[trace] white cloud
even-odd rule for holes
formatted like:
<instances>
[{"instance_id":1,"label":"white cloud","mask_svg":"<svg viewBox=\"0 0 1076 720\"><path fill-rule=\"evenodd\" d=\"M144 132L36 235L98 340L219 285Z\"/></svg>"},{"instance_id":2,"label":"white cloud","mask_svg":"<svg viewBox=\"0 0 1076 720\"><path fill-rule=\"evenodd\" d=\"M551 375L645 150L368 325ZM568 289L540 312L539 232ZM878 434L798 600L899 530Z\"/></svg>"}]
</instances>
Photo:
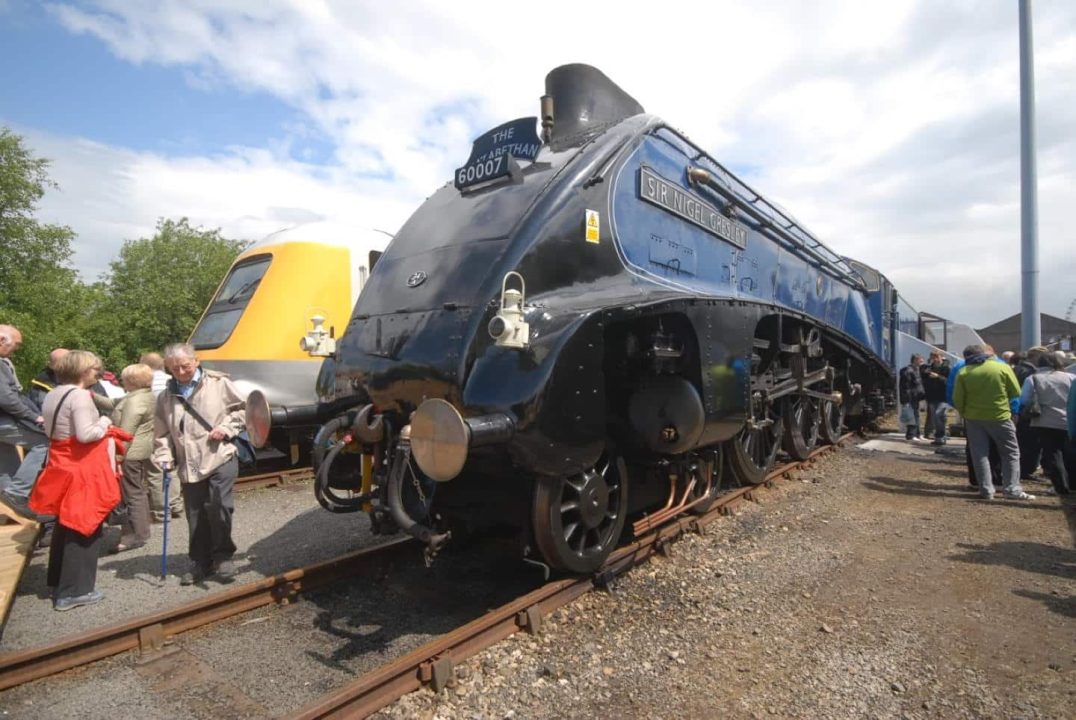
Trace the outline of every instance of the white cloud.
<instances>
[{"instance_id":1,"label":"white cloud","mask_svg":"<svg viewBox=\"0 0 1076 720\"><path fill-rule=\"evenodd\" d=\"M151 153L140 153L87 141L53 137L33 130L19 130L37 155L52 158L50 173L61 189L46 194L38 217L47 222L70 225L78 234L74 262L85 279L95 280L115 256L124 240L152 236L158 218L186 214L194 225L221 229L225 237L256 240L274 231L303 222L329 219L360 231L372 228L394 231L421 200L421 196L400 197L391 185L354 178L343 171L284 161L264 150L238 149L222 158L170 158Z\"/></svg>"},{"instance_id":2,"label":"white cloud","mask_svg":"<svg viewBox=\"0 0 1076 720\"><path fill-rule=\"evenodd\" d=\"M172 0L149 4L107 0L92 4L53 3L50 11L68 30L96 37L127 62L181 68L196 84L270 93L301 111L336 146L335 164L327 170L294 162L276 148L238 148L217 158L173 158L49 137L64 195L48 199L47 207L94 243L147 233L157 216L188 212L192 219L236 235L271 230L278 212L371 218L391 230L466 157L473 134L494 124L536 111L545 72L564 62L588 62L603 70L648 108L684 130L728 166L748 168L750 183L790 210L835 249L880 267L921 308L981 326L1019 309L1019 148L1016 7L1011 3L675 2L640 7L616 3L413 3ZM1063 315L1072 297L1071 232L1062 218L1076 177L1076 106L1076 8L1058 3L1036 5L1042 311Z\"/></svg>"}]
</instances>

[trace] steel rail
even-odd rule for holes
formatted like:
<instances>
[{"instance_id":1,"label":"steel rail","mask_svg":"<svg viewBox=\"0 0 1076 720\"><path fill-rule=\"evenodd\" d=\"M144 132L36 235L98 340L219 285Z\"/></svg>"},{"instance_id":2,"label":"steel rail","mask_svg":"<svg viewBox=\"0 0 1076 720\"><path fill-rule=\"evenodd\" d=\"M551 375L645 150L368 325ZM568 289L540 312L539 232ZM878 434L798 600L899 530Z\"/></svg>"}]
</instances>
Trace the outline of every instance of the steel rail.
<instances>
[{"instance_id":1,"label":"steel rail","mask_svg":"<svg viewBox=\"0 0 1076 720\"><path fill-rule=\"evenodd\" d=\"M134 649L141 649L144 653L160 650L168 637L223 620L233 616L271 604L287 604L303 592L326 586L344 577L353 577L360 573L375 572L385 563L400 559L410 552L417 561L416 544L411 538L397 538L387 543L222 591L213 593L193 602L141 616L128 621L99 628L42 646L0 654L0 691Z\"/></svg>"},{"instance_id":2,"label":"steel rail","mask_svg":"<svg viewBox=\"0 0 1076 720\"><path fill-rule=\"evenodd\" d=\"M659 552L666 552L668 544L686 532L697 532L729 512L736 503L754 499L760 487L771 487L775 480L786 477L813 464L819 457L839 449L854 433L847 433L835 444L817 448L805 460L784 465L772 471L761 485L738 488L719 497L705 515L679 517L613 552L600 570L590 576L554 580L533 591L433 640L390 663L367 673L351 683L318 699L297 711L293 717L297 720L312 720L366 717L407 694L429 684L436 692L442 690L453 677L456 665L521 630L536 634L540 630L544 616L598 587L605 587L614 579Z\"/></svg>"}]
</instances>

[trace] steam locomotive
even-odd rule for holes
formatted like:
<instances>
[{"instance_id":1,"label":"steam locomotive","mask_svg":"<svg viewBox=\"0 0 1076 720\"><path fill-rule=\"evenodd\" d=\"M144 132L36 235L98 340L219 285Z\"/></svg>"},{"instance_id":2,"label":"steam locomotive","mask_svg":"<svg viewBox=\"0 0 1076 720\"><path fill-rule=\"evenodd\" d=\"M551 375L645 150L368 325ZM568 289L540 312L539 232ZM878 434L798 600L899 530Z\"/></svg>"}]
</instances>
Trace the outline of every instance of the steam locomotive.
<instances>
[{"instance_id":1,"label":"steam locomotive","mask_svg":"<svg viewBox=\"0 0 1076 720\"><path fill-rule=\"evenodd\" d=\"M794 220L591 66L567 64L548 74L539 118L510 121L478 137L466 163L408 219L379 260L342 336L321 370L316 407L273 407L255 392L248 403L248 430L255 441L289 413L316 416L321 422L314 449L319 497L330 510L369 512L376 530L406 531L435 553L453 534L506 526L518 534L525 557L561 571L583 573L599 567L627 529L639 533L680 512L705 510L729 485L762 483L780 450L801 459L819 442L834 443L845 427L867 423L893 401L896 358L930 350L945 333L945 321L928 327L880 272L832 251Z\"/></svg>"}]
</instances>

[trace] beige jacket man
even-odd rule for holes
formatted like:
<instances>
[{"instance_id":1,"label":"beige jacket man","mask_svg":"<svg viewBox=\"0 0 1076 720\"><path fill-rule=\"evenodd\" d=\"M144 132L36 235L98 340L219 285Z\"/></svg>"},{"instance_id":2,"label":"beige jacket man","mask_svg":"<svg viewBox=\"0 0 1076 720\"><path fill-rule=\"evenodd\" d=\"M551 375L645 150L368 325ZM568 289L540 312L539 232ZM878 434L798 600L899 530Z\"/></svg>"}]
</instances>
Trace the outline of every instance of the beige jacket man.
<instances>
[{"instance_id":1,"label":"beige jacket man","mask_svg":"<svg viewBox=\"0 0 1076 720\"><path fill-rule=\"evenodd\" d=\"M154 424L155 444L152 461L159 467L166 463L174 468L183 483L198 483L238 453L230 439L245 429L245 400L227 375L203 368L201 378L187 401L212 428L222 430L227 439L214 440L209 437L210 431L188 411L179 398L174 380L170 381L167 388L157 397Z\"/></svg>"}]
</instances>

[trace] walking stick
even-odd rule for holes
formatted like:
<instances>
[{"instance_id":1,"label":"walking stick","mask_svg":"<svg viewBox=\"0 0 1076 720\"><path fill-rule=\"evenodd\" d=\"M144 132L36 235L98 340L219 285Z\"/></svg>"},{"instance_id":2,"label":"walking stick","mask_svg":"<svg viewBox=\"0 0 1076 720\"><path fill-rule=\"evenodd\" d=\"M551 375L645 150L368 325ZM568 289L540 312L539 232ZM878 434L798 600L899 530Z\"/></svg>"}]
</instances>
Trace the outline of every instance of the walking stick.
<instances>
[{"instance_id":1,"label":"walking stick","mask_svg":"<svg viewBox=\"0 0 1076 720\"><path fill-rule=\"evenodd\" d=\"M162 582L166 579L167 573L168 533L168 529L171 512L169 501L170 472L166 469L163 474L163 491L164 503L163 526L163 543L161 559L161 563L160 578Z\"/></svg>"}]
</instances>

